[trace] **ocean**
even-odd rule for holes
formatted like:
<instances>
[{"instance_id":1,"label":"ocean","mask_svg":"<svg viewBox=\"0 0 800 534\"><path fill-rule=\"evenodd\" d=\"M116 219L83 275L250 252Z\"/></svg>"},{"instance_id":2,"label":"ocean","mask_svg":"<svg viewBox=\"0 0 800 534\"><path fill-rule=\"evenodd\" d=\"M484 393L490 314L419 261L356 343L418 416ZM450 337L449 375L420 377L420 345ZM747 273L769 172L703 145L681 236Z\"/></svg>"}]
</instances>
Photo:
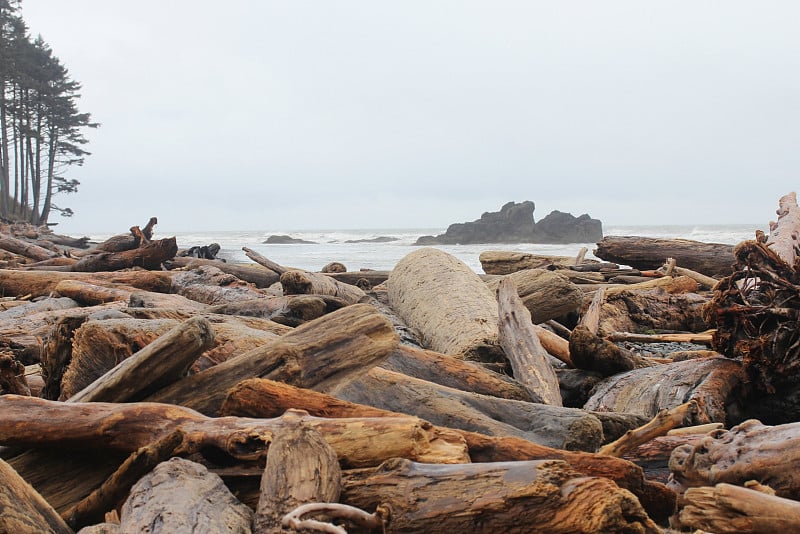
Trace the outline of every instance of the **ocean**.
<instances>
[{"instance_id":1,"label":"ocean","mask_svg":"<svg viewBox=\"0 0 800 534\"><path fill-rule=\"evenodd\" d=\"M334 261L342 263L352 272L362 269L391 270L400 259L417 248L414 244L418 237L425 235L437 235L445 232L443 228L403 229L314 230L295 231L278 229L274 230L250 230L238 231L163 233L168 230L156 226L154 238L176 236L180 249L217 243L222 247L218 257L237 262L250 262L241 247L247 247L284 266L313 271L318 271L327 264ZM666 238L681 238L710 243L734 244L754 238L756 230L767 231L766 225L735 224L731 225L612 226L604 227L603 232L606 236L636 236ZM478 256L486 250L519 251L545 255L576 256L583 246L589 249L588 258L592 258L596 243L575 243L571 244L506 244L444 245L436 247L458 257L477 273L483 273ZM270 235L285 235L314 243L312 244L263 244ZM89 235L92 241L103 241L109 234ZM363 242L376 238L392 238L386 242Z\"/></svg>"}]
</instances>

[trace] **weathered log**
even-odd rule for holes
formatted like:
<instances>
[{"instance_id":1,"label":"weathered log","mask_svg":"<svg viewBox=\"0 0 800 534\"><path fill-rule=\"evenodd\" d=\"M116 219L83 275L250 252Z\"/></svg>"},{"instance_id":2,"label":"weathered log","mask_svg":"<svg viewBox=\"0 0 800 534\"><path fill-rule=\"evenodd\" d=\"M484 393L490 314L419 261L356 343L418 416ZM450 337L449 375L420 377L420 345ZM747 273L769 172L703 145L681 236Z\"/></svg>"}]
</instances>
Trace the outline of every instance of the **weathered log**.
<instances>
[{"instance_id":1,"label":"weathered log","mask_svg":"<svg viewBox=\"0 0 800 534\"><path fill-rule=\"evenodd\" d=\"M383 283L387 280L391 272L386 270L360 270L358 271L351 271L332 273L324 273L327 275L341 282L353 285L359 286L359 281L366 281L370 288Z\"/></svg>"},{"instance_id":2,"label":"weathered log","mask_svg":"<svg viewBox=\"0 0 800 534\"><path fill-rule=\"evenodd\" d=\"M601 312L599 335L607 336L617 332L640 332L650 330L659 330L701 332L710 328L702 316L703 307L708 301L708 297L697 293L697 283L687 277L672 278L673 285L642 289L632 285L619 291L613 288L606 290L606 301ZM656 280L668 280L667 276Z\"/></svg>"},{"instance_id":3,"label":"weathered log","mask_svg":"<svg viewBox=\"0 0 800 534\"><path fill-rule=\"evenodd\" d=\"M54 297L30 302L22 300L10 301L18 303L16 306L0 311L0 322L33 314L38 313L75 308L81 306L78 302L72 299L63 297Z\"/></svg>"},{"instance_id":4,"label":"weathered log","mask_svg":"<svg viewBox=\"0 0 800 534\"><path fill-rule=\"evenodd\" d=\"M122 287L118 286L114 287L101 286L82 281L70 280L63 280L54 287L54 293L62 297L72 299L86 306L90 306L117 301L128 301L131 294L137 290L131 287Z\"/></svg>"},{"instance_id":5,"label":"weathered log","mask_svg":"<svg viewBox=\"0 0 800 534\"><path fill-rule=\"evenodd\" d=\"M587 475L607 477L636 494L654 518L663 518L672 514L675 501L674 494L659 484L649 484L643 479L641 470L629 462L612 457L603 457L589 453L550 448L516 437L489 436L473 432L432 427L441 431L454 432L462 436L466 441L472 461L489 462L549 459L563 459ZM230 415L261 418L277 417L289 408L296 407L307 411L314 416L330 418L367 417L405 417L399 413L341 400L332 396L263 379L251 379L241 383L231 390L221 410L222 415Z\"/></svg>"},{"instance_id":6,"label":"weathered log","mask_svg":"<svg viewBox=\"0 0 800 534\"><path fill-rule=\"evenodd\" d=\"M378 368L374 368L360 378L333 392L334 396L346 400L420 417L434 424L498 436L516 436L547 446L572 450L594 451L603 442L602 423L595 416L580 410L498 398L460 391Z\"/></svg>"},{"instance_id":7,"label":"weathered log","mask_svg":"<svg viewBox=\"0 0 800 534\"><path fill-rule=\"evenodd\" d=\"M50 259L59 255L58 253L42 247L36 244L21 240L11 236L4 235L0 235L0 248L35 261L42 261Z\"/></svg>"},{"instance_id":8,"label":"weathered log","mask_svg":"<svg viewBox=\"0 0 800 534\"><path fill-rule=\"evenodd\" d=\"M148 243L135 249L118 252L100 252L84 256L72 267L75 271L82 272L115 271L132 267L140 267L150 270L160 269L162 263L175 257L178 249L176 238L172 237Z\"/></svg>"},{"instance_id":9,"label":"weathered log","mask_svg":"<svg viewBox=\"0 0 800 534\"><path fill-rule=\"evenodd\" d=\"M667 258L675 258L677 263L689 269L711 276L731 274L734 261L732 245L706 243L684 239L662 239L632 236L605 236L598 244L593 253L597 258L630 266L636 269L653 270L662 266Z\"/></svg>"},{"instance_id":10,"label":"weathered log","mask_svg":"<svg viewBox=\"0 0 800 534\"><path fill-rule=\"evenodd\" d=\"M171 277L168 273L135 271L112 272L74 273L43 271L0 270L0 292L6 296L20 296L29 295L33 297L46 296L53 292L57 284L63 280L78 280L99 285L118 284L135 287L142 290L164 293L169 293L171 286Z\"/></svg>"},{"instance_id":11,"label":"weathered log","mask_svg":"<svg viewBox=\"0 0 800 534\"><path fill-rule=\"evenodd\" d=\"M510 278L514 283L525 307L530 311L533 323L539 323L562 316L579 308L583 300L583 292L566 277L557 272L540 269L528 269L510 274L505 277L495 278L486 283L495 295L500 282L503 278Z\"/></svg>"},{"instance_id":12,"label":"weathered log","mask_svg":"<svg viewBox=\"0 0 800 534\"><path fill-rule=\"evenodd\" d=\"M8 353L0 352L0 395L8 394L23 395L31 396L31 391L25 376L25 366L16 359L12 354Z\"/></svg>"},{"instance_id":13,"label":"weathered log","mask_svg":"<svg viewBox=\"0 0 800 534\"><path fill-rule=\"evenodd\" d=\"M157 217L151 217L143 230L137 226L131 227L129 234L119 234L109 238L92 248L88 253L101 252L119 252L139 248L142 244L142 237L146 241L152 239L153 228L157 223Z\"/></svg>"},{"instance_id":14,"label":"weathered log","mask_svg":"<svg viewBox=\"0 0 800 534\"><path fill-rule=\"evenodd\" d=\"M215 451L240 461L255 461L263 456L274 436L289 424L283 419L252 419L236 417L210 418L185 407L156 403L66 403L13 395L0 395L0 444L24 447L58 447L62 449L85 449L130 453L157 440L180 428L187 438L175 453L180 454ZM430 424L415 417L335 419L323 419L304 416L304 423L320 432L337 453L343 466L359 467L374 466L389 458L398 457L433 463L453 463L469 461L463 439L457 433L437 431ZM287 417L294 423L296 416L290 413ZM363 447L366 441L371 447Z\"/></svg>"},{"instance_id":15,"label":"weathered log","mask_svg":"<svg viewBox=\"0 0 800 534\"><path fill-rule=\"evenodd\" d=\"M557 266L571 266L576 265L576 257L572 256L563 256L539 255L530 253L510 251L484 251L478 256L483 270L486 274L497 275L506 275L515 272L527 269L539 269L554 265Z\"/></svg>"},{"instance_id":16,"label":"weathered log","mask_svg":"<svg viewBox=\"0 0 800 534\"><path fill-rule=\"evenodd\" d=\"M616 332L605 337L610 341L618 342L623 341L638 343L663 343L668 342L681 343L710 344L712 340L713 330L696 333L675 333L653 334L637 334L626 332Z\"/></svg>"},{"instance_id":17,"label":"weathered log","mask_svg":"<svg viewBox=\"0 0 800 534\"><path fill-rule=\"evenodd\" d=\"M165 266L170 269L182 268L185 269L194 269L198 267L207 265L216 267L223 272L235 276L241 280L247 282L254 284L256 288L266 288L279 281L279 275L275 272L271 270L253 266L234 263L230 263L219 260L215 260L178 256L168 261Z\"/></svg>"},{"instance_id":18,"label":"weathered log","mask_svg":"<svg viewBox=\"0 0 800 534\"><path fill-rule=\"evenodd\" d=\"M177 294L165 294L147 291L137 291L131 294L128 303L130 308L170 308L183 311L189 313L199 313L211 311L211 306L207 305Z\"/></svg>"},{"instance_id":19,"label":"weathered log","mask_svg":"<svg viewBox=\"0 0 800 534\"><path fill-rule=\"evenodd\" d=\"M578 369L554 369L559 382L559 386L562 399L562 404L567 407L582 408L589 398L593 390L604 378L600 373Z\"/></svg>"},{"instance_id":20,"label":"weathered log","mask_svg":"<svg viewBox=\"0 0 800 534\"><path fill-rule=\"evenodd\" d=\"M571 359L569 348L569 341L550 330L539 325L534 325L534 329L544 349L552 356L556 358L570 367L575 367ZM570 335L572 333L568 331Z\"/></svg>"},{"instance_id":21,"label":"weathered log","mask_svg":"<svg viewBox=\"0 0 800 534\"><path fill-rule=\"evenodd\" d=\"M611 376L618 373L649 367L654 365L644 358L596 335L583 325L578 325L573 329L569 343L569 352L573 363L577 368L597 372L605 376Z\"/></svg>"},{"instance_id":22,"label":"weathered log","mask_svg":"<svg viewBox=\"0 0 800 534\"><path fill-rule=\"evenodd\" d=\"M398 262L387 281L389 303L406 324L420 332L426 347L436 351L470 360L487 361L504 361L504 355L498 340L497 303L492 292L469 267L451 255L439 250L425 247L410 253Z\"/></svg>"},{"instance_id":23,"label":"weathered log","mask_svg":"<svg viewBox=\"0 0 800 534\"><path fill-rule=\"evenodd\" d=\"M147 400L185 405L207 414L216 414L228 389L243 379L255 377L264 377L283 380L301 386L321 390L325 390L350 379L382 361L398 344L398 337L388 320L369 304L359 304L346 307L298 327L293 331L260 347L201 372L182 379L154 394Z\"/></svg>"},{"instance_id":24,"label":"weathered log","mask_svg":"<svg viewBox=\"0 0 800 534\"><path fill-rule=\"evenodd\" d=\"M63 375L72 360L72 350L75 331L88 319L84 314L73 317L66 317L59 319L45 339L42 352L41 365L44 386L41 397L46 399L57 400L61 394L61 387Z\"/></svg>"},{"instance_id":25,"label":"weathered log","mask_svg":"<svg viewBox=\"0 0 800 534\"><path fill-rule=\"evenodd\" d=\"M722 534L748 533L755 534L774 534L780 532L800 532L800 503L794 500L787 499L745 487L722 483L713 487L691 488L684 493L685 504L678 514L678 520L674 526L680 528L692 528Z\"/></svg>"},{"instance_id":26,"label":"weathered log","mask_svg":"<svg viewBox=\"0 0 800 534\"><path fill-rule=\"evenodd\" d=\"M800 208L797 203L796 193L792 192L779 198L779 206L776 212L778 216L777 222L770 222L770 234L766 245L789 266L796 267L799 246L797 237L800 232Z\"/></svg>"},{"instance_id":27,"label":"weathered log","mask_svg":"<svg viewBox=\"0 0 800 534\"><path fill-rule=\"evenodd\" d=\"M555 460L439 466L427 466L405 460L390 460L368 476L345 476L342 502L370 511L381 505L388 506L391 510L386 532L508 532L553 533L628 532L656 533L660 531L631 493L618 487L608 479L585 477L571 469L566 462Z\"/></svg>"},{"instance_id":28,"label":"weathered log","mask_svg":"<svg viewBox=\"0 0 800 534\"><path fill-rule=\"evenodd\" d=\"M667 274L668 271L670 276L686 276L696 281L703 289L713 289L719 280L683 267L677 266L675 258L668 258L666 264L657 270L657 272Z\"/></svg>"},{"instance_id":29,"label":"weathered log","mask_svg":"<svg viewBox=\"0 0 800 534\"><path fill-rule=\"evenodd\" d=\"M60 256L55 258L24 265L26 266L19 267L24 270L50 270L66 272L70 272L78 260L77 258Z\"/></svg>"},{"instance_id":30,"label":"weathered log","mask_svg":"<svg viewBox=\"0 0 800 534\"><path fill-rule=\"evenodd\" d=\"M185 436L182 431L176 430L153 443L137 450L98 488L62 516L73 529L101 522L107 512L113 510L128 494L132 486L143 476L150 472L160 463L169 459L177 447L183 443Z\"/></svg>"},{"instance_id":31,"label":"weathered log","mask_svg":"<svg viewBox=\"0 0 800 534\"><path fill-rule=\"evenodd\" d=\"M69 398L67 402L125 402L139 399L173 382L185 374L191 364L214 343L214 333L210 324L205 318L192 318L175 327L107 372L82 390Z\"/></svg>"},{"instance_id":32,"label":"weathered log","mask_svg":"<svg viewBox=\"0 0 800 534\"><path fill-rule=\"evenodd\" d=\"M210 312L231 315L267 318L280 324L294 327L317 318L348 305L348 302L340 298L326 295L288 295L233 302L211 307Z\"/></svg>"},{"instance_id":33,"label":"weathered log","mask_svg":"<svg viewBox=\"0 0 800 534\"><path fill-rule=\"evenodd\" d=\"M521 384L507 376L486 369L478 363L461 360L452 356L400 344L379 367L445 386L469 392L515 400L530 401L532 397Z\"/></svg>"},{"instance_id":34,"label":"weathered log","mask_svg":"<svg viewBox=\"0 0 800 534\"><path fill-rule=\"evenodd\" d=\"M302 420L298 417L297 425L288 427L276 436L269 448L264 471L261 480L261 494L255 516L253 532L258 533L269 533L284 532L281 528L281 518L301 504L321 502L326 503L338 503L341 490L341 472L336 453L316 431L302 424Z\"/></svg>"},{"instance_id":35,"label":"weathered log","mask_svg":"<svg viewBox=\"0 0 800 534\"><path fill-rule=\"evenodd\" d=\"M328 295L340 298L351 304L366 301L366 295L360 288L337 280L324 274L298 270L290 270L280 275L280 281L284 295L312 294L317 295Z\"/></svg>"},{"instance_id":36,"label":"weathered log","mask_svg":"<svg viewBox=\"0 0 800 534\"><path fill-rule=\"evenodd\" d=\"M219 305L258 299L268 299L272 297L257 289L252 285L239 279L235 275L224 272L213 265L202 265L193 269L173 272L171 292L201 303L209 305Z\"/></svg>"},{"instance_id":37,"label":"weathered log","mask_svg":"<svg viewBox=\"0 0 800 534\"><path fill-rule=\"evenodd\" d=\"M250 533L253 516L253 512L234 497L226 487L220 477L210 472L203 465L180 458L173 458L158 465L152 473L142 478L132 489L130 495L121 508L120 518L122 532L151 532L156 524L159 532L225 532Z\"/></svg>"},{"instance_id":38,"label":"weathered log","mask_svg":"<svg viewBox=\"0 0 800 534\"><path fill-rule=\"evenodd\" d=\"M695 445L684 445L676 448L670 457L669 466L673 475L676 489L712 485L723 482L740 485L749 480L756 480L773 488L778 496L797 500L800 496L800 472L798 468L800 444L800 422L767 427L756 420L748 420L726 431L713 431Z\"/></svg>"},{"instance_id":39,"label":"weathered log","mask_svg":"<svg viewBox=\"0 0 800 534\"><path fill-rule=\"evenodd\" d=\"M657 415L646 424L627 432L614 442L606 444L598 450L598 454L602 454L619 457L623 456L625 453L654 438L664 435L669 431L679 426L685 425L696 417L698 406L696 401L693 400L672 408L659 411Z\"/></svg>"},{"instance_id":40,"label":"weathered log","mask_svg":"<svg viewBox=\"0 0 800 534\"><path fill-rule=\"evenodd\" d=\"M736 402L741 402L741 394L745 379L739 363L722 357L699 360L691 360L635 370L610 377L600 384L584 407L588 410L630 413L652 418L662 409L675 407L694 399L698 404L699 410L695 418L686 424L702 424L712 422L727 422L727 410L735 410Z\"/></svg>"},{"instance_id":41,"label":"weathered log","mask_svg":"<svg viewBox=\"0 0 800 534\"><path fill-rule=\"evenodd\" d=\"M545 404L562 406L558 380L552 367L547 353L540 342L531 320L531 315L519 297L513 279L509 277L503 280L498 287L499 331L499 341L511 365L514 377L529 391L531 398L538 399Z\"/></svg>"},{"instance_id":42,"label":"weathered log","mask_svg":"<svg viewBox=\"0 0 800 534\"><path fill-rule=\"evenodd\" d=\"M11 534L16 533L45 533L72 534L72 530L44 498L8 464L0 458L0 524L0 532Z\"/></svg>"}]
</instances>

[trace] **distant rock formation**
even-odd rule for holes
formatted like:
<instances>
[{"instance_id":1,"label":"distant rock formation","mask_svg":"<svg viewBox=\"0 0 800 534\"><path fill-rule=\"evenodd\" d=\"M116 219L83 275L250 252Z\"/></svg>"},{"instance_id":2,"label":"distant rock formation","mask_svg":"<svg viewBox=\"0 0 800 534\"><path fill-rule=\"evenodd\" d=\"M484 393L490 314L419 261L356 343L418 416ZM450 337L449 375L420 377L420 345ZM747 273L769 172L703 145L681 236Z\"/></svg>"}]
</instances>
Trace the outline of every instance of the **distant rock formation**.
<instances>
[{"instance_id":1,"label":"distant rock formation","mask_svg":"<svg viewBox=\"0 0 800 534\"><path fill-rule=\"evenodd\" d=\"M364 239L346 240L345 243L384 243L397 241L400 239L395 237L383 236L379 236L374 238L368 239Z\"/></svg>"},{"instance_id":2,"label":"distant rock formation","mask_svg":"<svg viewBox=\"0 0 800 534\"><path fill-rule=\"evenodd\" d=\"M538 223L534 222L533 213L536 205L531 201L525 201L520 203L510 202L504 205L499 212L486 212L477 221L451 224L445 233L437 236L422 236L416 241L416 245L499 243L586 243L599 241L603 238L601 221L584 214L576 218L571 214L558 211L553 211Z\"/></svg>"},{"instance_id":3,"label":"distant rock formation","mask_svg":"<svg viewBox=\"0 0 800 534\"><path fill-rule=\"evenodd\" d=\"M287 235L271 235L262 243L267 244L316 244L315 242L291 237Z\"/></svg>"}]
</instances>

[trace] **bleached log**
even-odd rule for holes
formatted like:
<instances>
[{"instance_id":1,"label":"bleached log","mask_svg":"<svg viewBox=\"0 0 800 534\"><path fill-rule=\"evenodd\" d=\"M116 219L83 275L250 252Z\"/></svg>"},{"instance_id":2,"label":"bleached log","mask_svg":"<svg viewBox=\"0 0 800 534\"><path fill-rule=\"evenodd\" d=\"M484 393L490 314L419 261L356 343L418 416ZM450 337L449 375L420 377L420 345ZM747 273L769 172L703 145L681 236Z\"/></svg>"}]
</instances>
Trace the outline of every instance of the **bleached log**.
<instances>
[{"instance_id":1,"label":"bleached log","mask_svg":"<svg viewBox=\"0 0 800 534\"><path fill-rule=\"evenodd\" d=\"M498 339L498 309L494 295L484 282L465 264L451 255L439 250L425 247L410 253L398 262L387 281L389 303L407 325L419 331L427 348L443 353L470 360L487 361L503 361L504 355Z\"/></svg>"},{"instance_id":2,"label":"bleached log","mask_svg":"<svg viewBox=\"0 0 800 534\"><path fill-rule=\"evenodd\" d=\"M545 268L552 265L561 266L570 266L576 264L576 257L572 256L563 256L539 255L530 253L511 251L484 251L478 256L483 270L486 274L497 275L505 275L522 270L529 269Z\"/></svg>"},{"instance_id":3,"label":"bleached log","mask_svg":"<svg viewBox=\"0 0 800 534\"><path fill-rule=\"evenodd\" d=\"M531 321L531 315L518 296L516 286L511 278L506 278L500 283L497 294L499 310L499 337L500 343L511 365L514 377L528 390L532 398L539 398L545 405L562 406L558 380L550 363L548 355L542 346Z\"/></svg>"},{"instance_id":4,"label":"bleached log","mask_svg":"<svg viewBox=\"0 0 800 534\"><path fill-rule=\"evenodd\" d=\"M677 427L685 425L696 417L698 406L696 401L693 400L673 408L661 410L652 420L642 426L627 432L619 439L600 448L597 453L619 457L638 446L656 437L664 435L669 431Z\"/></svg>"},{"instance_id":5,"label":"bleached log","mask_svg":"<svg viewBox=\"0 0 800 534\"><path fill-rule=\"evenodd\" d=\"M767 240L767 246L773 251L789 266L795 265L800 247L798 240L800 233L800 210L798 206L795 192L791 192L779 199L779 206L776 212L778 216L777 222L770 222L770 234Z\"/></svg>"},{"instance_id":6,"label":"bleached log","mask_svg":"<svg viewBox=\"0 0 800 534\"><path fill-rule=\"evenodd\" d=\"M17 238L7 235L0 235L0 249L2 249L25 257L31 260L37 261L44 261L58 256L59 254L33 243L21 240Z\"/></svg>"},{"instance_id":7,"label":"bleached log","mask_svg":"<svg viewBox=\"0 0 800 534\"><path fill-rule=\"evenodd\" d=\"M367 297L363 290L354 285L344 283L324 274L298 270L290 270L280 275L280 281L284 295L310 294L319 295L327 295L340 298L351 304L365 301Z\"/></svg>"},{"instance_id":8,"label":"bleached log","mask_svg":"<svg viewBox=\"0 0 800 534\"><path fill-rule=\"evenodd\" d=\"M241 316L260 317L269 319L280 324L294 327L346 306L348 302L340 298L326 295L286 295L284 296L274 296L266 299L262 298L229 303L211 307L210 311L221 314Z\"/></svg>"},{"instance_id":9,"label":"bleached log","mask_svg":"<svg viewBox=\"0 0 800 534\"><path fill-rule=\"evenodd\" d=\"M117 284L135 287L142 290L163 293L169 293L171 285L171 276L167 273L148 271L96 272L90 273L43 271L30 271L8 270L0 270L0 292L6 296L21 296L28 295L32 297L47 296L54 291L55 286L63 280L77 280L100 285Z\"/></svg>"},{"instance_id":10,"label":"bleached log","mask_svg":"<svg viewBox=\"0 0 800 534\"><path fill-rule=\"evenodd\" d=\"M282 266L270 260L257 252L245 247L241 248L245 252L246 256L258 264L280 275L293 268Z\"/></svg>"},{"instance_id":11,"label":"bleached log","mask_svg":"<svg viewBox=\"0 0 800 534\"><path fill-rule=\"evenodd\" d=\"M537 324L562 316L579 308L583 301L583 292L565 276L559 272L542 269L528 269L512 273L504 277L494 278L486 283L495 295L502 279L509 278L514 282L519 296L531 315L533 322Z\"/></svg>"},{"instance_id":12,"label":"bleached log","mask_svg":"<svg viewBox=\"0 0 800 534\"><path fill-rule=\"evenodd\" d=\"M569 350L569 341L563 338L557 334L539 325L534 325L534 329L544 349L552 356L556 358L570 367L574 367Z\"/></svg>"},{"instance_id":13,"label":"bleached log","mask_svg":"<svg viewBox=\"0 0 800 534\"><path fill-rule=\"evenodd\" d=\"M201 266L208 265L213 266L224 272L235 276L241 280L247 282L254 284L256 288L266 288L279 281L279 274L271 270L255 266L224 262L219 260L213 260L189 257L176 257L168 261L166 266L170 269L194 269Z\"/></svg>"}]
</instances>

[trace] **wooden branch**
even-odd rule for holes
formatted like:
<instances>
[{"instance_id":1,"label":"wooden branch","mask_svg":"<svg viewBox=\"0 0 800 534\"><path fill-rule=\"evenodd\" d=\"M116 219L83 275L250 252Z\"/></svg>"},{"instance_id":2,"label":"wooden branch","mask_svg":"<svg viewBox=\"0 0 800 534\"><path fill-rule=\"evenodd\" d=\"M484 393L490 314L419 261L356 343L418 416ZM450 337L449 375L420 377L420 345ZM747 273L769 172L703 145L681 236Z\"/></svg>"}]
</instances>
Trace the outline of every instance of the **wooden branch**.
<instances>
[{"instance_id":1,"label":"wooden branch","mask_svg":"<svg viewBox=\"0 0 800 534\"><path fill-rule=\"evenodd\" d=\"M279 532L283 517L294 509L303 504L319 502L338 502L341 490L341 472L336 453L318 432L302 424L302 418L294 414L295 425L289 425L277 435L270 446L260 486L261 493L254 521L254 534Z\"/></svg>"},{"instance_id":2,"label":"wooden branch","mask_svg":"<svg viewBox=\"0 0 800 534\"><path fill-rule=\"evenodd\" d=\"M173 453L185 440L185 434L178 429L154 442L135 451L103 484L62 516L69 525L76 530L88 525L102 522L105 513L112 510L128 493L133 485L144 475L150 472L160 463L169 459Z\"/></svg>"},{"instance_id":3,"label":"wooden branch","mask_svg":"<svg viewBox=\"0 0 800 534\"><path fill-rule=\"evenodd\" d=\"M531 315L518 296L516 286L511 278L506 278L500 283L497 294L499 313L499 341L511 365L514 377L526 388L533 398L538 398L542 403L557 406L562 406L558 380L550 363L548 355L541 343L531 321Z\"/></svg>"},{"instance_id":4,"label":"wooden branch","mask_svg":"<svg viewBox=\"0 0 800 534\"><path fill-rule=\"evenodd\" d=\"M666 342L689 343L703 344L710 345L715 331L709 329L708 331L697 333L680 333L658 334L637 334L625 332L616 332L606 337L610 341L618 342L621 341L627 341L637 343L662 343Z\"/></svg>"},{"instance_id":5,"label":"wooden branch","mask_svg":"<svg viewBox=\"0 0 800 534\"><path fill-rule=\"evenodd\" d=\"M284 527L299 531L305 529L338 534L348 534L345 530L330 523L300 519L306 515L314 513L323 513L326 517L345 520L355 524L360 528L371 529L385 529L391 514L388 507L378 506L375 513L369 514L358 508L338 503L307 503L298 507L283 517L281 523Z\"/></svg>"},{"instance_id":6,"label":"wooden branch","mask_svg":"<svg viewBox=\"0 0 800 534\"><path fill-rule=\"evenodd\" d=\"M599 330L601 313L602 307L605 301L606 288L599 288L594 294L590 303L580 320L580 324L593 334L597 335Z\"/></svg>"},{"instance_id":7,"label":"wooden branch","mask_svg":"<svg viewBox=\"0 0 800 534\"><path fill-rule=\"evenodd\" d=\"M154 341L112 369L81 391L70 398L67 402L124 402L140 398L176 380L185 374L191 364L206 350L214 345L214 333L209 322L203 317L189 319Z\"/></svg>"},{"instance_id":8,"label":"wooden branch","mask_svg":"<svg viewBox=\"0 0 800 534\"><path fill-rule=\"evenodd\" d=\"M574 368L575 366L572 361L569 349L569 341L555 333L539 325L533 325L539 340L545 350L552 356L563 362L568 366Z\"/></svg>"},{"instance_id":9,"label":"wooden branch","mask_svg":"<svg viewBox=\"0 0 800 534\"><path fill-rule=\"evenodd\" d=\"M690 488L684 494L684 506L679 513L676 527L681 528L701 529L721 534L731 534L745 532L755 534L767 534L800 532L800 502L779 497L744 487L722 483L712 487Z\"/></svg>"},{"instance_id":10,"label":"wooden branch","mask_svg":"<svg viewBox=\"0 0 800 534\"><path fill-rule=\"evenodd\" d=\"M677 266L676 262L673 258L669 258L666 264L657 270L657 272L663 272L663 276L686 276L696 281L699 285L705 289L713 289L719 280L686 268Z\"/></svg>"},{"instance_id":11,"label":"wooden branch","mask_svg":"<svg viewBox=\"0 0 800 534\"><path fill-rule=\"evenodd\" d=\"M9 533L38 533L73 534L72 530L44 498L10 466L0 458L0 514L0 532Z\"/></svg>"},{"instance_id":12,"label":"wooden branch","mask_svg":"<svg viewBox=\"0 0 800 534\"><path fill-rule=\"evenodd\" d=\"M83 449L129 453L149 444L178 429L185 433L186 439L175 453L183 455L199 451L214 450L240 461L255 461L263 457L274 436L297 418L290 413L286 419L251 419L239 417L210 418L186 408L158 403L65 403L15 395L0 396L0 445L38 448L56 446L62 449ZM452 463L469 461L464 441L451 434L436 433L430 424L415 417L332 419L323 419L303 415L303 422L320 433L335 450L343 466L359 467L374 466L389 458L398 457L441 463Z\"/></svg>"},{"instance_id":13,"label":"wooden branch","mask_svg":"<svg viewBox=\"0 0 800 534\"><path fill-rule=\"evenodd\" d=\"M301 386L323 390L348 381L386 358L398 346L398 337L389 321L373 307L367 304L355 304L336 311L302 325L286 335L204 371L184 378L150 396L147 400L183 405L210 415L216 414L228 390L241 380L254 377L265 377L281 380Z\"/></svg>"},{"instance_id":14,"label":"wooden branch","mask_svg":"<svg viewBox=\"0 0 800 534\"><path fill-rule=\"evenodd\" d=\"M292 268L282 266L268 259L257 252L245 247L241 248L245 252L246 256L258 264L280 275L292 269Z\"/></svg>"},{"instance_id":15,"label":"wooden branch","mask_svg":"<svg viewBox=\"0 0 800 534\"><path fill-rule=\"evenodd\" d=\"M698 411L698 403L693 400L673 408L661 410L650 422L638 428L628 431L619 439L600 448L597 453L621 458L627 452L644 443L656 437L664 435L671 429L688 424L696 415Z\"/></svg>"}]
</instances>

